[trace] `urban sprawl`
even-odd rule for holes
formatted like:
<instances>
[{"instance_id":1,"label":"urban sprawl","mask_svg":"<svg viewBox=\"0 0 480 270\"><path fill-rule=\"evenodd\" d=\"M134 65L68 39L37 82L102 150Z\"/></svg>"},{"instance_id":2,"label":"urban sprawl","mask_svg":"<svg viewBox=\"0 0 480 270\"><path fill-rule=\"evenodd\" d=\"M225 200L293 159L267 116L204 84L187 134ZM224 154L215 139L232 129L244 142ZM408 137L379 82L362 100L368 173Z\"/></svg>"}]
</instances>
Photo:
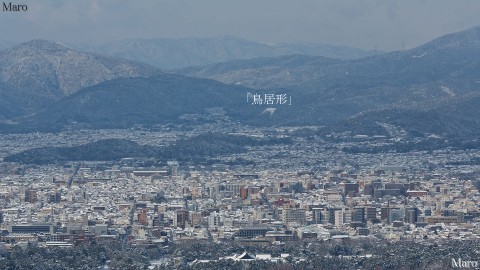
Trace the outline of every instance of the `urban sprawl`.
<instances>
[{"instance_id":1,"label":"urban sprawl","mask_svg":"<svg viewBox=\"0 0 480 270\"><path fill-rule=\"evenodd\" d=\"M146 158L127 157L117 161L80 162L52 165L27 165L16 163L0 163L0 241L9 249L29 243L44 247L52 246L68 248L93 242L106 243L119 240L138 246L184 244L203 242L234 242L245 247L282 245L299 241L341 241L347 239L380 239L394 243L398 241L413 241L417 243L447 240L479 240L480 226L478 165L462 162L480 157L480 151L446 149L427 151L369 153L349 153L341 150L346 146L369 143L379 145L402 139L401 134L394 138L357 136L335 142L326 141L318 137L291 136L295 128L256 128L237 125L221 126L213 124L195 126L187 131L172 127L153 131L144 129L67 131L56 134L37 133L0 135L1 156L40 146L71 146L106 138L125 138L147 145L169 145L179 139L214 130L256 137L293 137L291 145L274 145L251 147L247 152L218 157L216 163L191 164L170 160L153 160ZM250 254L245 252L231 255L222 259L284 261L291 254ZM247 163L237 165L231 162L240 158ZM205 263L209 260L197 260L189 263ZM364 257L376 254L359 254Z\"/></svg>"}]
</instances>

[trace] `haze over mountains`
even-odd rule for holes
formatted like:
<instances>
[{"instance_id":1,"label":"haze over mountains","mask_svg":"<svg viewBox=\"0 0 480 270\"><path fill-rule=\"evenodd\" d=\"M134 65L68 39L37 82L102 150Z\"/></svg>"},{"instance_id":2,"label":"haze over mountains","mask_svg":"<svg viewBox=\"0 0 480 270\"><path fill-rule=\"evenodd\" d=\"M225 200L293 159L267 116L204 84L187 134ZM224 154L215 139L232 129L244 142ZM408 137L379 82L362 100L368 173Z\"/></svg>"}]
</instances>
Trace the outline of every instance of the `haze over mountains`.
<instances>
[{"instance_id":1,"label":"haze over mountains","mask_svg":"<svg viewBox=\"0 0 480 270\"><path fill-rule=\"evenodd\" d=\"M478 37L479 28L474 28L463 32L451 34L437 39L422 46L406 51L393 52L351 61L340 61L326 58L297 55L269 58L261 58L250 60L237 60L224 63L182 69L175 71L184 75L213 79L231 84L240 84L260 88L269 88L276 86L295 88L317 88L328 84L363 83L367 82L372 85L387 84L415 84L444 78L454 71L459 73L454 76L470 75L466 69L473 69L478 60L475 56L479 49L480 36ZM275 75L276 79L270 80Z\"/></svg>"},{"instance_id":2,"label":"haze over mountains","mask_svg":"<svg viewBox=\"0 0 480 270\"><path fill-rule=\"evenodd\" d=\"M473 138L478 135L480 104L480 28L476 27L465 31L444 36L417 48L351 60L343 60L316 56L294 55L250 59L176 70L179 75L162 73L150 66L76 51L46 41L33 41L2 52L0 58L2 71L0 95L17 101L24 109L15 115L35 113L14 121L14 125L3 124L2 128L8 131L58 129L67 127L108 128L182 121L192 117L199 121L213 121L229 119L251 124L272 125L324 125L323 134L334 132L349 132L354 134L389 135L394 130L402 130L411 136L429 136ZM292 106L257 106L246 102L247 93L267 94L287 94L292 97ZM2 100L2 112L5 119L14 114L9 109L9 103ZM29 104L33 98L25 98L23 93L44 98L42 104ZM191 78L184 75L204 78Z\"/></svg>"},{"instance_id":3,"label":"haze over mountains","mask_svg":"<svg viewBox=\"0 0 480 270\"><path fill-rule=\"evenodd\" d=\"M309 115L318 117L311 122L324 123L346 120L344 131L352 130L354 126L359 127L366 124L365 121L383 122L399 125L403 128L410 129L418 114L431 115L415 126L425 133L432 132L450 134L465 133L465 129L470 129L469 133L473 132L472 125L477 123L470 115L476 115L478 106L471 104L479 96L480 78L480 28L476 27L465 31L444 36L412 50L394 52L350 61L331 61L318 57L290 56L286 57L236 61L200 67L189 68L176 71L184 75L209 78L228 83L259 88L284 87L293 91L305 98L304 110L310 110ZM466 121L470 124L460 128L451 126L457 121ZM300 59L305 64L299 64L296 59ZM469 102L470 106L463 106L464 102ZM369 132L365 128L357 132ZM357 120L359 125L353 125Z\"/></svg>"},{"instance_id":4,"label":"haze over mountains","mask_svg":"<svg viewBox=\"0 0 480 270\"><path fill-rule=\"evenodd\" d=\"M228 62L196 67L192 67L176 70L174 72L189 76L212 79L229 84L243 85L254 88L265 89L279 87L293 88L299 86L304 82L313 80L318 77L319 72L322 68L337 64L344 63L340 60L319 56L296 55L298 54L275 57L267 57L245 60L233 60Z\"/></svg>"},{"instance_id":5,"label":"haze over mountains","mask_svg":"<svg viewBox=\"0 0 480 270\"><path fill-rule=\"evenodd\" d=\"M15 43L10 41L0 40L0 50L6 49L15 45Z\"/></svg>"},{"instance_id":6,"label":"haze over mountains","mask_svg":"<svg viewBox=\"0 0 480 270\"><path fill-rule=\"evenodd\" d=\"M295 54L319 56L342 59L356 59L381 53L382 52L370 51L344 46L337 46L318 44L267 44L255 42L232 36L222 36L211 38L186 38L170 39L166 38L152 39L130 39L113 42L96 47L90 47L84 48L93 52L138 61L143 62L162 69L171 69L202 65L223 62L235 59L248 59L271 56L269 57Z\"/></svg>"}]
</instances>

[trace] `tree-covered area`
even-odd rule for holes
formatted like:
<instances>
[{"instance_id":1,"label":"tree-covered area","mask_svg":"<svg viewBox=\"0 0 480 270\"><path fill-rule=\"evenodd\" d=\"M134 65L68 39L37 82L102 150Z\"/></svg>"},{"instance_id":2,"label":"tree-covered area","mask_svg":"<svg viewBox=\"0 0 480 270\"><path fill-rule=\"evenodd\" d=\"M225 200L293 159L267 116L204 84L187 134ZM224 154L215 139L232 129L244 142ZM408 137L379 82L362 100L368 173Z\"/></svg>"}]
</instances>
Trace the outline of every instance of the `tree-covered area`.
<instances>
[{"instance_id":1,"label":"tree-covered area","mask_svg":"<svg viewBox=\"0 0 480 270\"><path fill-rule=\"evenodd\" d=\"M95 243L88 245L65 248L57 247L39 247L30 243L26 246L16 246L8 252L3 248L0 248L0 253L2 256L0 260L0 269L8 270L39 269L37 270L84 269L123 269L128 270L147 269L150 264L150 260L159 258L170 253L159 247L143 247L130 245L120 241L105 243Z\"/></svg>"},{"instance_id":2,"label":"tree-covered area","mask_svg":"<svg viewBox=\"0 0 480 270\"><path fill-rule=\"evenodd\" d=\"M462 140L450 140L433 138L429 138L418 141L411 141L399 142L388 144L381 145L361 144L342 148L342 151L349 153L364 153L375 154L389 152L393 152L404 153L414 151L430 151L448 148L456 149L460 150L475 149L480 149L480 142L475 140L468 141Z\"/></svg>"},{"instance_id":3,"label":"tree-covered area","mask_svg":"<svg viewBox=\"0 0 480 270\"><path fill-rule=\"evenodd\" d=\"M140 145L132 141L121 139L106 139L82 145L70 147L47 147L35 148L7 156L3 161L10 162L16 162L28 164L47 164L64 163L70 161L104 161L117 160L127 157L151 157L163 160L193 161L200 162L222 155L241 153L247 151L246 147L281 144L289 144L293 141L289 138L256 138L240 135L228 135L213 133L207 133L198 136L177 141L175 144L163 147L144 145Z\"/></svg>"},{"instance_id":4,"label":"tree-covered area","mask_svg":"<svg viewBox=\"0 0 480 270\"><path fill-rule=\"evenodd\" d=\"M401 241L392 243L381 240L368 238L319 241L301 241L270 246L243 246L236 242L217 243L213 242L200 242L184 244L173 244L167 247L157 246L135 246L121 242L116 242L105 244L95 244L65 248L43 248L30 244L24 247L15 246L9 253L4 248L0 249L0 269L37 269L48 270L53 269L114 269L147 269L152 260L165 259L165 264L157 265L155 269L265 269L278 270L303 269L380 269L384 270L405 269L451 269L451 259L478 260L480 241L444 241L416 243L411 241ZM257 260L246 262L239 262L231 260L218 260L220 258L244 252L251 254L271 254L276 257L285 252L291 255L282 262L276 262ZM211 260L207 262L192 263L196 260Z\"/></svg>"}]
</instances>

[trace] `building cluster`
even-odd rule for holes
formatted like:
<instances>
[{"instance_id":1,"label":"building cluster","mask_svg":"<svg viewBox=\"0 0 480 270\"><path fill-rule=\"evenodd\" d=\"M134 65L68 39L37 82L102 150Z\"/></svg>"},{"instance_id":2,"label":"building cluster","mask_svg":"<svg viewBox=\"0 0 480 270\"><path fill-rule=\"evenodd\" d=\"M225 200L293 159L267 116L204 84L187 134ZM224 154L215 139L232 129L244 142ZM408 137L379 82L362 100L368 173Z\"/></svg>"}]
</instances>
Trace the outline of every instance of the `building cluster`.
<instances>
[{"instance_id":1,"label":"building cluster","mask_svg":"<svg viewBox=\"0 0 480 270\"><path fill-rule=\"evenodd\" d=\"M367 154L363 153L353 154L339 150L345 143L329 144L317 138L294 137L292 145L273 145L250 147L248 151L216 158L217 163L185 164L174 161L157 162L155 166L144 167L142 159L132 157L110 162L72 162L67 164L38 166L0 162L0 241L12 245L34 242L42 246L70 246L85 243L118 240L140 245L164 245L197 241L235 241L244 245L272 245L293 241L373 237L395 241L403 239L426 241L433 239L478 239L480 228L478 165L463 162L480 158L478 151L448 149L426 152ZM151 133L138 131L117 134L111 130L108 136L146 142L159 136L169 143L174 142L179 131ZM243 128L237 127L236 133L252 136L285 136L295 131L286 129L282 130ZM16 140L35 140L44 142L48 146L48 140L40 135L6 135L2 140L4 148L11 152ZM66 135L45 135L56 143ZM203 129L189 131L189 135L204 132ZM100 137L108 135L102 131L96 131ZM244 164L235 164L234 160L243 160ZM86 131L86 136L93 136L92 131ZM79 134L75 141L84 141ZM375 143L386 138L374 138ZM22 139L17 136L28 136Z\"/></svg>"},{"instance_id":2,"label":"building cluster","mask_svg":"<svg viewBox=\"0 0 480 270\"><path fill-rule=\"evenodd\" d=\"M83 163L81 167L48 167L49 174L41 176L37 168L27 168L23 174L4 177L0 189L0 202L4 206L0 214L0 225L3 230L0 241L11 244L36 241L39 245L60 245L69 246L87 242L120 239L141 245L179 243L186 243L194 241L238 241L245 245L270 245L278 243L308 239L325 240L335 238L362 237L376 237L394 240L407 239L421 241L438 238L449 239L474 239L479 237L479 180L444 179L439 175L424 173L416 176L402 168L392 167L381 167L368 171L349 171L332 169L321 172L282 172L265 170L253 172L234 171L230 166L219 164L208 166L180 166L175 162L170 162L168 167L144 168L132 166L137 161L131 157L107 169L95 163Z\"/></svg>"}]
</instances>

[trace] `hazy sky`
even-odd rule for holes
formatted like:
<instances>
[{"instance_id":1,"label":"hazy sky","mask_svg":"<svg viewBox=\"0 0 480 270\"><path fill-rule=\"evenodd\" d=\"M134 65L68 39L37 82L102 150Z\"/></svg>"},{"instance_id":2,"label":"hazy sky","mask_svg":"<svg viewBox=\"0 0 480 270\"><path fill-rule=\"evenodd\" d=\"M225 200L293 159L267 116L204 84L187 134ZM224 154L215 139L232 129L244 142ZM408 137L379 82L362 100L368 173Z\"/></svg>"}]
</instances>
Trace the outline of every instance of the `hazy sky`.
<instances>
[{"instance_id":1,"label":"hazy sky","mask_svg":"<svg viewBox=\"0 0 480 270\"><path fill-rule=\"evenodd\" d=\"M368 49L395 50L414 47L441 35L469 28L480 24L480 1L476 0L242 0L232 0L22 0L14 3L27 3L29 11L25 12L0 12L1 40L22 41L39 38L72 43L97 44L129 38L188 37L210 37L230 34L255 41L272 43L281 42L303 42L345 45Z\"/></svg>"}]
</instances>

